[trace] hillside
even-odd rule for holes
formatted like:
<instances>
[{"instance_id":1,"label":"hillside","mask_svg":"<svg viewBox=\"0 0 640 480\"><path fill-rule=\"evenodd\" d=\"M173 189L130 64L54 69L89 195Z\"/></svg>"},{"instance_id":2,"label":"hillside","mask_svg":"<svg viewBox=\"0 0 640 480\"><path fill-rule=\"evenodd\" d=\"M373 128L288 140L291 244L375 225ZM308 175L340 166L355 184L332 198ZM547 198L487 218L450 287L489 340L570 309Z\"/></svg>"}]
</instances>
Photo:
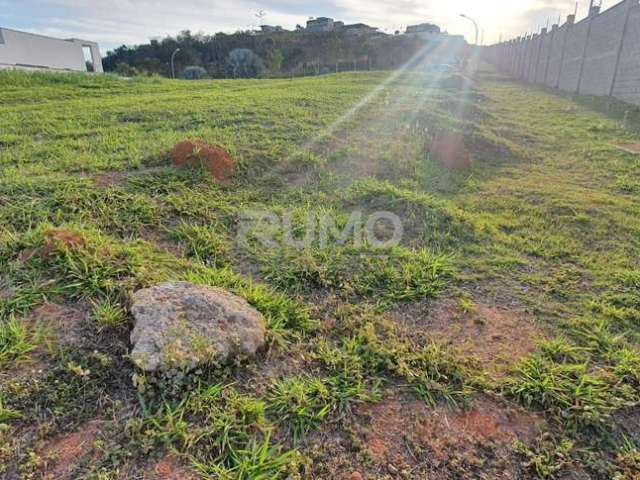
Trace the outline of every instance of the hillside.
<instances>
[{"instance_id":1,"label":"hillside","mask_svg":"<svg viewBox=\"0 0 640 480\"><path fill-rule=\"evenodd\" d=\"M168 37L145 44L133 46L121 46L108 53L103 60L105 70L129 76L154 74L171 77L170 57L176 52L174 59L176 75L181 78L189 66L201 67L209 78L241 78L314 75L358 70L387 69L398 67L413 58L435 56L438 62L452 64L459 61L460 52L465 48L464 44L454 40L443 50L437 42L427 42L411 35L373 35L367 36L347 35L336 32L283 32L267 34L256 34L249 32L239 32L232 34L218 33L214 35L195 34L185 31L175 37Z\"/></svg>"},{"instance_id":2,"label":"hillside","mask_svg":"<svg viewBox=\"0 0 640 480\"><path fill-rule=\"evenodd\" d=\"M290 80L226 80L187 82L149 78L0 73L0 478L161 479L342 479L557 478L636 479L640 473L640 202L640 157L615 145L638 143L632 112L600 113L596 104L511 82L486 71L470 90L454 78L409 71L352 73ZM130 362L131 295L142 288L177 280L224 288L249 301L267 320L267 344L254 359L162 375L144 374ZM353 238L301 241L308 218L329 220L336 228L348 225L356 211L366 219L379 212L401 222L400 242L385 249ZM174 168L169 153L176 142L194 138L225 147L238 164L230 182L216 183L203 168ZM450 171L432 158L434 135L459 131L473 161L471 168ZM267 226L252 223L248 237L242 225L257 212L278 221ZM393 229L385 222L374 225L376 235L388 240ZM284 240L286 222L292 223L294 241Z\"/></svg>"}]
</instances>

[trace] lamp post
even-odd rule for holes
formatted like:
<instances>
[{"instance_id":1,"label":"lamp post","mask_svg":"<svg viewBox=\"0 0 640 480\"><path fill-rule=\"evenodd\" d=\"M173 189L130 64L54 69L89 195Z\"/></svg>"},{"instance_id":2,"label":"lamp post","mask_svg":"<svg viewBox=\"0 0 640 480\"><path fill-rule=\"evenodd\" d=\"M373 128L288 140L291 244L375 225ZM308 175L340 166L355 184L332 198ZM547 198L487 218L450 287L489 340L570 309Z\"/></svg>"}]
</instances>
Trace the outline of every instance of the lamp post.
<instances>
[{"instance_id":1,"label":"lamp post","mask_svg":"<svg viewBox=\"0 0 640 480\"><path fill-rule=\"evenodd\" d=\"M465 70L469 65L469 57L473 58L473 65L471 65L472 71L475 71L477 66L477 56L479 52L479 44L478 46L479 38L479 30L478 23L472 18L464 14L459 15L465 19L473 23L475 30L475 45L473 49L473 55L471 55L471 50L464 61Z\"/></svg>"},{"instance_id":2,"label":"lamp post","mask_svg":"<svg viewBox=\"0 0 640 480\"><path fill-rule=\"evenodd\" d=\"M464 14L460 14L461 17L470 21L473 23L475 30L475 43L476 47L478 45L479 37L479 30L477 22L472 18Z\"/></svg>"},{"instance_id":3,"label":"lamp post","mask_svg":"<svg viewBox=\"0 0 640 480\"><path fill-rule=\"evenodd\" d=\"M175 57L178 52L180 52L180 48L176 48L176 50L172 53L170 62L171 66L171 71L172 79L175 79L175 70L174 63Z\"/></svg>"}]
</instances>

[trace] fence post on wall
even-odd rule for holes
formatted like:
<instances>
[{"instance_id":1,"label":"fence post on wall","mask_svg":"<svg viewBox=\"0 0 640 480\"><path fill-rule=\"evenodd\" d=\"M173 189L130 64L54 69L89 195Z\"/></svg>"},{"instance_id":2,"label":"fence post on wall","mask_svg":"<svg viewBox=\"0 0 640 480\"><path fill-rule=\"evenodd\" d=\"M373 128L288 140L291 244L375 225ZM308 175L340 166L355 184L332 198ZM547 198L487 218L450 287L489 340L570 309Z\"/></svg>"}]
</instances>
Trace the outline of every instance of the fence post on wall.
<instances>
[{"instance_id":1,"label":"fence post on wall","mask_svg":"<svg viewBox=\"0 0 640 480\"><path fill-rule=\"evenodd\" d=\"M541 32L538 37L538 46L536 54L536 58L533 71L533 84L537 83L537 79L541 53L545 35L546 35L546 28L543 28Z\"/></svg>"},{"instance_id":2,"label":"fence post on wall","mask_svg":"<svg viewBox=\"0 0 640 480\"><path fill-rule=\"evenodd\" d=\"M586 58L588 51L589 41L591 34L593 19L599 14L600 8L599 6L592 6L589 12L588 21L587 32L581 63L578 80L578 84L576 92L578 94L580 93Z\"/></svg>"},{"instance_id":3,"label":"fence post on wall","mask_svg":"<svg viewBox=\"0 0 640 480\"><path fill-rule=\"evenodd\" d=\"M523 73L523 78L528 81L529 76L531 67L534 47L533 42L534 36L530 35L527 40L527 48L526 65L526 69Z\"/></svg>"},{"instance_id":4,"label":"fence post on wall","mask_svg":"<svg viewBox=\"0 0 640 480\"><path fill-rule=\"evenodd\" d=\"M535 42L537 34L532 34L532 36L530 42L531 43L529 61L526 79L528 82L531 77L531 71L533 67L534 69L534 62L537 54Z\"/></svg>"},{"instance_id":5,"label":"fence post on wall","mask_svg":"<svg viewBox=\"0 0 640 480\"><path fill-rule=\"evenodd\" d=\"M516 53L514 58L514 62L512 68L512 74L513 76L517 76L518 71L520 63L522 56L522 39L523 38L519 37L516 40Z\"/></svg>"},{"instance_id":6,"label":"fence post on wall","mask_svg":"<svg viewBox=\"0 0 640 480\"><path fill-rule=\"evenodd\" d=\"M630 11L632 7L638 5L638 0L624 0L626 3L625 21L622 32L619 45L617 50L617 54L616 59L612 81L609 92L609 96L613 96L618 75L618 71L620 64L624 43L625 38L627 33L629 22Z\"/></svg>"},{"instance_id":7,"label":"fence post on wall","mask_svg":"<svg viewBox=\"0 0 640 480\"><path fill-rule=\"evenodd\" d=\"M518 77L523 79L524 75L524 70L527 59L529 46L528 35L527 35L523 38L522 53L521 60L518 71Z\"/></svg>"},{"instance_id":8,"label":"fence post on wall","mask_svg":"<svg viewBox=\"0 0 640 480\"><path fill-rule=\"evenodd\" d=\"M572 27L574 25L576 17L575 14L567 16L566 29L561 52L560 66L557 81L555 87L557 90L560 86L561 78L562 76L565 57L567 41Z\"/></svg>"},{"instance_id":9,"label":"fence post on wall","mask_svg":"<svg viewBox=\"0 0 640 480\"><path fill-rule=\"evenodd\" d=\"M557 33L558 29L558 25L554 24L552 27L551 39L550 42L545 69L544 79L543 80L545 85L548 85L548 75L551 57L553 52L553 48L555 37Z\"/></svg>"},{"instance_id":10,"label":"fence post on wall","mask_svg":"<svg viewBox=\"0 0 640 480\"><path fill-rule=\"evenodd\" d=\"M522 56L522 39L523 38L519 37L516 40L516 46L517 44L516 53L512 69L512 75L516 78L519 70L519 67Z\"/></svg>"}]
</instances>

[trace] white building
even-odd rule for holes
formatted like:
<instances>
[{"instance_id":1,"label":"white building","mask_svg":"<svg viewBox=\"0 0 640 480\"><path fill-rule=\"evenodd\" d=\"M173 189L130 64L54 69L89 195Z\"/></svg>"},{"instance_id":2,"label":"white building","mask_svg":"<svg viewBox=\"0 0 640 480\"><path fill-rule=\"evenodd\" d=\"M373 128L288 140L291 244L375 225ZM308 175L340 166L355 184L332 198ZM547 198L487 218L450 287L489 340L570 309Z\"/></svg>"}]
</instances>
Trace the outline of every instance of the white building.
<instances>
[{"instance_id":1,"label":"white building","mask_svg":"<svg viewBox=\"0 0 640 480\"><path fill-rule=\"evenodd\" d=\"M408 26L406 30L405 35L417 37L427 41L441 43L445 42L452 43L465 43L464 37L461 35L450 35L446 32L441 31L440 27L436 25L428 23L421 24Z\"/></svg>"},{"instance_id":2,"label":"white building","mask_svg":"<svg viewBox=\"0 0 640 480\"><path fill-rule=\"evenodd\" d=\"M98 72L104 72L98 43L77 39L60 39L3 28L0 28L0 68L15 68L19 69L72 71L85 72L89 71Z\"/></svg>"}]
</instances>

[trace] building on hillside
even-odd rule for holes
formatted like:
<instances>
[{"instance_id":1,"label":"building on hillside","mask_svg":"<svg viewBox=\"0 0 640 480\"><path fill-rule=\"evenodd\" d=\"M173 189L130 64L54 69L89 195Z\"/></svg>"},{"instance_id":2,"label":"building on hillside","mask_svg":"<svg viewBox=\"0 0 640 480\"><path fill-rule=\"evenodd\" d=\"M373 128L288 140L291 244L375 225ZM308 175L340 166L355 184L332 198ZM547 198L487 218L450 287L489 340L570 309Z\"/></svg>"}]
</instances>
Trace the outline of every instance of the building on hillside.
<instances>
[{"instance_id":1,"label":"building on hillside","mask_svg":"<svg viewBox=\"0 0 640 480\"><path fill-rule=\"evenodd\" d=\"M99 47L97 43L78 39L59 39L0 27L0 68L11 69L69 71L102 73L103 69Z\"/></svg>"},{"instance_id":2,"label":"building on hillside","mask_svg":"<svg viewBox=\"0 0 640 480\"><path fill-rule=\"evenodd\" d=\"M466 43L463 35L450 35L446 32L442 31L439 26L428 23L423 23L423 24L408 26L405 32L405 35L410 36L417 37L434 42Z\"/></svg>"},{"instance_id":3,"label":"building on hillside","mask_svg":"<svg viewBox=\"0 0 640 480\"><path fill-rule=\"evenodd\" d=\"M380 33L377 28L371 27L362 23L351 24L347 25L342 21L335 21L334 19L325 17L320 17L307 21L306 32L339 32L340 34L357 36L364 35L371 35Z\"/></svg>"},{"instance_id":4,"label":"building on hillside","mask_svg":"<svg viewBox=\"0 0 640 480\"><path fill-rule=\"evenodd\" d=\"M311 19L307 21L307 26L306 30L309 32L329 32L334 30L335 26L334 19L326 17L319 17L315 19Z\"/></svg>"},{"instance_id":5,"label":"building on hillside","mask_svg":"<svg viewBox=\"0 0 640 480\"><path fill-rule=\"evenodd\" d=\"M368 35L374 34L378 32L378 29L367 25L362 23L358 23L354 24L346 25L340 31L346 35L351 35L355 36Z\"/></svg>"},{"instance_id":6,"label":"building on hillside","mask_svg":"<svg viewBox=\"0 0 640 480\"><path fill-rule=\"evenodd\" d=\"M411 25L406 28L406 35L433 35L442 33L440 27L434 24L427 23L423 23L418 25Z\"/></svg>"},{"instance_id":7,"label":"building on hillside","mask_svg":"<svg viewBox=\"0 0 640 480\"><path fill-rule=\"evenodd\" d=\"M284 30L282 26L261 25L259 33L266 34L273 33L277 33L284 32Z\"/></svg>"}]
</instances>

